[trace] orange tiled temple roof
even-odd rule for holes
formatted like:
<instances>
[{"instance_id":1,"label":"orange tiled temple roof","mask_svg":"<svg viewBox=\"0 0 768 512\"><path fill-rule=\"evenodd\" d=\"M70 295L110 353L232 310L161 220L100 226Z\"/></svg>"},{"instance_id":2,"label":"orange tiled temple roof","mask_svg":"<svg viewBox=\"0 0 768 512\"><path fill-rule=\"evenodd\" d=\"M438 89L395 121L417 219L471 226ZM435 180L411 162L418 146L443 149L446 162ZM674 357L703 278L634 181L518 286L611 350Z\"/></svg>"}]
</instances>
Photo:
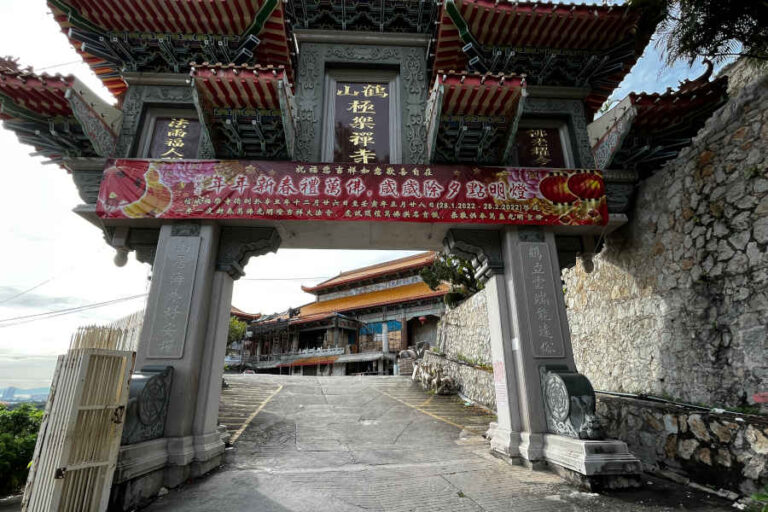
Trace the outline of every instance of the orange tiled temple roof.
<instances>
[{"instance_id":1,"label":"orange tiled temple roof","mask_svg":"<svg viewBox=\"0 0 768 512\"><path fill-rule=\"evenodd\" d=\"M428 266L435 260L437 252L426 252L415 255L349 271L340 274L315 286L302 286L303 291L310 293L337 287L354 282L417 268Z\"/></svg>"},{"instance_id":2,"label":"orange tiled temple roof","mask_svg":"<svg viewBox=\"0 0 768 512\"><path fill-rule=\"evenodd\" d=\"M403 286L362 294L350 296L319 302L315 302L301 307L299 318L322 313L341 312L365 308L442 296L449 291L449 285L443 284L435 291L431 290L426 283L420 282Z\"/></svg>"}]
</instances>

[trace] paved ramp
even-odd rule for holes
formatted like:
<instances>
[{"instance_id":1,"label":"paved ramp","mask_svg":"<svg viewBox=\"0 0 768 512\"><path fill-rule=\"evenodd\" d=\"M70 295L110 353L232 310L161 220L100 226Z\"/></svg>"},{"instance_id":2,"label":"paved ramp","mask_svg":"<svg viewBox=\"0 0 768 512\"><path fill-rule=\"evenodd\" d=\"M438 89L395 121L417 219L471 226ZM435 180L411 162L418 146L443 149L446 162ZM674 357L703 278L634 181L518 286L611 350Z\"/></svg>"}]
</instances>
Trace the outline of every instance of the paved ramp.
<instances>
[{"instance_id":1,"label":"paved ramp","mask_svg":"<svg viewBox=\"0 0 768 512\"><path fill-rule=\"evenodd\" d=\"M483 409L466 406L459 398L427 395L405 377L300 377L257 375L226 375L230 388L222 393L221 419L233 433L241 432L235 444L237 451L235 462L206 477L172 491L148 507L152 511L404 511L618 511L622 512L696 510L707 511L730 510L726 502L654 479L643 491L600 495L577 492L549 471L531 471L490 456L487 442L480 436L493 416Z\"/></svg>"}]
</instances>

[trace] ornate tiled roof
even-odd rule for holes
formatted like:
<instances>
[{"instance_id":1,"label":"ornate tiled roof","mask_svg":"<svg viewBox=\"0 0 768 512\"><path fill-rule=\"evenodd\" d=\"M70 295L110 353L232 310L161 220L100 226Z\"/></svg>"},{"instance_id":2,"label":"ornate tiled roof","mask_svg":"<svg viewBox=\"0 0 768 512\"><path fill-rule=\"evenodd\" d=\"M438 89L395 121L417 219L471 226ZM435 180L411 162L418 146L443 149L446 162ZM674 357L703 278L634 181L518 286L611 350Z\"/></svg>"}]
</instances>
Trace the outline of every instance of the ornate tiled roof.
<instances>
[{"instance_id":1,"label":"ornate tiled roof","mask_svg":"<svg viewBox=\"0 0 768 512\"><path fill-rule=\"evenodd\" d=\"M302 286L302 290L309 293L315 293L338 287L348 287L354 283L360 281L383 277L389 274L395 274L409 270L425 267L432 264L437 256L437 252L427 252L418 254L341 273L337 276L313 286Z\"/></svg>"},{"instance_id":2,"label":"ornate tiled roof","mask_svg":"<svg viewBox=\"0 0 768 512\"><path fill-rule=\"evenodd\" d=\"M421 282L373 292L348 296L330 300L312 303L301 307L299 317L329 312L343 312L387 305L440 297L446 294L449 290L449 285L442 285L435 291L431 290L426 283Z\"/></svg>"},{"instance_id":3,"label":"ornate tiled roof","mask_svg":"<svg viewBox=\"0 0 768 512\"><path fill-rule=\"evenodd\" d=\"M655 9L642 9L626 5L593 5L522 1L469 0L447 0L443 3L435 47L433 70L472 70L528 74L529 84L587 86L593 89L587 99L587 105L592 112L596 111L630 70L650 40L659 18Z\"/></svg>"},{"instance_id":4,"label":"ornate tiled roof","mask_svg":"<svg viewBox=\"0 0 768 512\"><path fill-rule=\"evenodd\" d=\"M165 68L178 72L188 69L192 60L204 60L291 66L291 62L282 2L275 0L148 0L136 1L114 0L47 0L55 18L76 49L113 94L120 95L127 87L120 75L122 71L161 71Z\"/></svg>"},{"instance_id":5,"label":"ornate tiled roof","mask_svg":"<svg viewBox=\"0 0 768 512\"><path fill-rule=\"evenodd\" d=\"M121 112L105 102L73 76L37 74L30 70L20 70L0 66L0 116L6 128L15 132L21 142L33 146L38 153L60 164L67 157L85 157L106 156L113 150L122 117Z\"/></svg>"},{"instance_id":6,"label":"ornate tiled roof","mask_svg":"<svg viewBox=\"0 0 768 512\"><path fill-rule=\"evenodd\" d=\"M437 74L428 103L427 114L427 136L430 161L450 163L460 162L497 165L508 161L518 120L522 112L521 107L525 89L525 80L524 76L500 74L441 71Z\"/></svg>"},{"instance_id":7,"label":"ornate tiled roof","mask_svg":"<svg viewBox=\"0 0 768 512\"><path fill-rule=\"evenodd\" d=\"M231 305L230 311L230 315L234 316L247 321L251 321L259 319L262 315L259 313L248 313L241 310Z\"/></svg>"},{"instance_id":8,"label":"ornate tiled roof","mask_svg":"<svg viewBox=\"0 0 768 512\"><path fill-rule=\"evenodd\" d=\"M597 120L589 125L588 130L598 168L635 169L645 175L661 167L663 163L677 155L681 149L689 144L692 137L703 127L705 122L717 108L723 104L727 97L727 75L709 81L712 70L711 63L706 72L698 79L682 81L677 90L669 89L663 93L632 93Z\"/></svg>"}]
</instances>

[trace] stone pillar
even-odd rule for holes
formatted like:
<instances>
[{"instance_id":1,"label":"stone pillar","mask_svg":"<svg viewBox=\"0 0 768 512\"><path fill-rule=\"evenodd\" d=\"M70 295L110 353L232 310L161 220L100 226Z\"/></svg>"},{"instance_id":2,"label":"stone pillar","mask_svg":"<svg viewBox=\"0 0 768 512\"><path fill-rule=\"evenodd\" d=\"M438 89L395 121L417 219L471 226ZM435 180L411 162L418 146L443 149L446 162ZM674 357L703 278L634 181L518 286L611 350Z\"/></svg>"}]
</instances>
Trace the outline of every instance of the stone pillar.
<instances>
[{"instance_id":1,"label":"stone pillar","mask_svg":"<svg viewBox=\"0 0 768 512\"><path fill-rule=\"evenodd\" d=\"M164 435L165 445L156 444L167 452L164 486L175 486L189 478L206 472L220 464L224 446L217 429L218 409L231 303L233 280L241 276L249 256L275 251L280 239L272 228L222 228L213 222L168 224L161 227L153 268L153 275L142 334L137 353L136 369L151 365L173 366L174 371Z\"/></svg>"},{"instance_id":2,"label":"stone pillar","mask_svg":"<svg viewBox=\"0 0 768 512\"><path fill-rule=\"evenodd\" d=\"M595 395L589 380L577 372L574 361L554 233L540 228L508 227L503 232L502 252L508 301L509 321L517 387L521 427L519 451L522 458L532 464L545 460L554 469L567 478L588 486L616 475L637 475L642 471L641 463L629 452L625 443L604 439L595 415ZM617 485L627 480L617 480L610 485Z\"/></svg>"},{"instance_id":3,"label":"stone pillar","mask_svg":"<svg viewBox=\"0 0 768 512\"><path fill-rule=\"evenodd\" d=\"M553 233L534 228L506 228L503 234L504 277L506 281L514 358L518 383L521 424L522 428L520 450L522 457L529 461L543 460L544 435L547 431L540 371L547 365L559 364L575 372L554 237Z\"/></svg>"},{"instance_id":4,"label":"stone pillar","mask_svg":"<svg viewBox=\"0 0 768 512\"><path fill-rule=\"evenodd\" d=\"M153 274L142 334L137 353L136 367L141 368L148 365L173 365L174 372L164 434L167 440L168 466L165 485L176 486L190 476L191 463L204 462L223 453L223 445L219 439L218 446L209 446L205 453L195 453L194 425L198 414L195 397L208 391L200 388L200 377L207 338L209 334L208 324L220 229L214 224L178 224L162 225L153 268Z\"/></svg>"},{"instance_id":5,"label":"stone pillar","mask_svg":"<svg viewBox=\"0 0 768 512\"><path fill-rule=\"evenodd\" d=\"M502 231L470 230L451 230L444 241L448 250L471 261L479 279L485 279L498 420L491 428L492 450L507 456L519 457L535 468L546 461L565 476L577 479L640 473L641 465L622 442L603 440L595 416L594 392L587 378L577 373L573 358L554 232L534 227L507 227Z\"/></svg>"}]
</instances>

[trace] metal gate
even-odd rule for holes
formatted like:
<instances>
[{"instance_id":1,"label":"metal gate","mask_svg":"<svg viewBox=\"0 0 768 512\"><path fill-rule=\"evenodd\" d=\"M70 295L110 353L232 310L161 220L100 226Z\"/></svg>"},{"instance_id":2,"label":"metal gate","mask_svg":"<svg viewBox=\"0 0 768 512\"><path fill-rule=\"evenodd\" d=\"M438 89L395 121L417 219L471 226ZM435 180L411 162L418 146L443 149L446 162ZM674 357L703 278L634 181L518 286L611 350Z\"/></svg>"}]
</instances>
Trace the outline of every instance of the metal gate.
<instances>
[{"instance_id":1,"label":"metal gate","mask_svg":"<svg viewBox=\"0 0 768 512\"><path fill-rule=\"evenodd\" d=\"M111 326L81 328L74 334L69 351L58 359L48 402L39 433L22 505L22 511L97 511L106 509L121 438L129 381L133 368L136 342L140 328L140 314L136 315Z\"/></svg>"}]
</instances>

